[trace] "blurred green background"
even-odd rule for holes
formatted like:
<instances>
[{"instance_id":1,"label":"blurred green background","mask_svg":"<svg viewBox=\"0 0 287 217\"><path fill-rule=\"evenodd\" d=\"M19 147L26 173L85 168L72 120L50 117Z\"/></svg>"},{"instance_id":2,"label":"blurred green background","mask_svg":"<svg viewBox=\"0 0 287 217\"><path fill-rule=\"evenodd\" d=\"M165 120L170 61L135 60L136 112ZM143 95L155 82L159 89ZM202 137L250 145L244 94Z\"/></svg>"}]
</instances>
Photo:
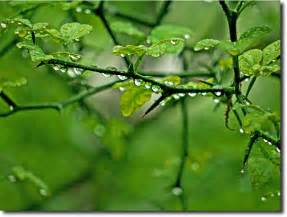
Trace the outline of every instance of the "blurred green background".
<instances>
[{"instance_id":1,"label":"blurred green background","mask_svg":"<svg viewBox=\"0 0 287 217\"><path fill-rule=\"evenodd\" d=\"M62 114L50 110L26 111L0 120L0 210L13 211L33 210L42 211L172 211L181 209L179 197L172 194L171 187L175 180L180 160L181 146L181 115L179 105L159 109L142 119L142 109L130 118L122 118L119 109L119 91L109 90L85 100L84 105L76 104L64 110ZM281 200L277 195L264 202L259 198L266 193L280 191L279 176L262 189L253 189L248 174L240 175L241 164L248 137L236 131L227 130L224 125L224 105L215 111L211 97L199 97L187 99L189 116L189 159L184 173L183 182L184 195L189 211L279 211ZM36 68L36 64L25 58L25 54L14 46L0 57L0 79L27 78L29 84L20 88L9 89L8 92L16 102L23 104L28 103L49 102L64 99L74 94L76 90L66 81L47 67ZM47 22L57 28L64 23L76 21L92 25L94 30L83 39L82 62L105 67L110 66L125 67L119 57L112 55L113 43L98 17L92 14L78 13L74 10L63 10L60 2L51 2L38 8L28 15L33 22ZM192 43L204 38L226 39L228 36L227 23L218 2L201 1L174 1L162 23L176 24L190 27L193 32ZM238 29L239 33L253 26L264 24L271 26L273 31L262 43L263 47L269 43L280 38L280 2L258 1L256 5L243 12L239 20ZM258 79L250 98L256 103L266 109L270 109L280 114L280 79L273 77ZM108 1L105 7L145 20L153 21L163 1ZM45 197L39 194L39 189L29 182L10 182L8 178L13 166L21 166L30 171L45 182L50 191L49 196ZM180 65L177 57L168 55L158 59L145 59L143 69L159 71L177 71ZM0 2L0 20L16 15L21 5ZM0 50L16 36L10 31L0 33ZM105 83L108 79L96 75L89 79L95 85ZM0 112L5 111L9 108L0 100ZM204 61L213 57L211 52L202 57ZM231 117L231 126L237 127L235 120ZM108 16L109 22L118 18ZM128 39L118 37L124 42ZM149 30L140 26L145 32ZM191 64L197 65L195 59Z\"/></svg>"}]
</instances>

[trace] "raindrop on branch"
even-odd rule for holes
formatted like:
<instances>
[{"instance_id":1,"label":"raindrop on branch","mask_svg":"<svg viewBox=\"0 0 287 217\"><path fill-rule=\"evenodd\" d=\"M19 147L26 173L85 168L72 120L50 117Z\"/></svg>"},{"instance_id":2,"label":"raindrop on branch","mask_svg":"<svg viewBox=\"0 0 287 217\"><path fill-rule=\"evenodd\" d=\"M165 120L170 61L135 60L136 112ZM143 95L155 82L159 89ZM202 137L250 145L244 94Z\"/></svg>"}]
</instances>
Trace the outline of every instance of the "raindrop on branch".
<instances>
[{"instance_id":1,"label":"raindrop on branch","mask_svg":"<svg viewBox=\"0 0 287 217\"><path fill-rule=\"evenodd\" d=\"M39 190L40 195L44 197L47 197L48 195L48 194L47 190L42 188L42 189Z\"/></svg>"},{"instance_id":2,"label":"raindrop on branch","mask_svg":"<svg viewBox=\"0 0 287 217\"><path fill-rule=\"evenodd\" d=\"M80 7L78 7L75 9L77 13L81 13L82 12L82 8Z\"/></svg>"},{"instance_id":3,"label":"raindrop on branch","mask_svg":"<svg viewBox=\"0 0 287 217\"><path fill-rule=\"evenodd\" d=\"M241 127L239 131L242 135L244 132L243 127L242 129Z\"/></svg>"},{"instance_id":4,"label":"raindrop on branch","mask_svg":"<svg viewBox=\"0 0 287 217\"><path fill-rule=\"evenodd\" d=\"M205 92L202 92L201 95L204 96L208 93Z\"/></svg>"},{"instance_id":5,"label":"raindrop on branch","mask_svg":"<svg viewBox=\"0 0 287 217\"><path fill-rule=\"evenodd\" d=\"M184 97L185 95L185 93L179 93L178 96L180 97Z\"/></svg>"},{"instance_id":6,"label":"raindrop on branch","mask_svg":"<svg viewBox=\"0 0 287 217\"><path fill-rule=\"evenodd\" d=\"M118 75L118 77L120 80L124 80L128 78L127 77L123 75Z\"/></svg>"},{"instance_id":7,"label":"raindrop on branch","mask_svg":"<svg viewBox=\"0 0 287 217\"><path fill-rule=\"evenodd\" d=\"M174 187L172 190L172 194L176 196L178 196L182 194L183 192L182 188L178 187Z\"/></svg>"},{"instance_id":8,"label":"raindrop on branch","mask_svg":"<svg viewBox=\"0 0 287 217\"><path fill-rule=\"evenodd\" d=\"M91 10L89 9L85 9L84 12L86 14L91 14Z\"/></svg>"},{"instance_id":9,"label":"raindrop on branch","mask_svg":"<svg viewBox=\"0 0 287 217\"><path fill-rule=\"evenodd\" d=\"M263 196L262 195L261 200L262 202L266 202L267 200L267 198Z\"/></svg>"},{"instance_id":10,"label":"raindrop on branch","mask_svg":"<svg viewBox=\"0 0 287 217\"><path fill-rule=\"evenodd\" d=\"M144 87L147 89L150 89L151 88L151 84L149 83L145 83Z\"/></svg>"},{"instance_id":11,"label":"raindrop on branch","mask_svg":"<svg viewBox=\"0 0 287 217\"><path fill-rule=\"evenodd\" d=\"M112 74L103 73L102 74L103 76L107 78L112 76L110 75Z\"/></svg>"},{"instance_id":12,"label":"raindrop on branch","mask_svg":"<svg viewBox=\"0 0 287 217\"><path fill-rule=\"evenodd\" d=\"M188 93L189 96L194 97L198 94L196 93Z\"/></svg>"},{"instance_id":13,"label":"raindrop on branch","mask_svg":"<svg viewBox=\"0 0 287 217\"><path fill-rule=\"evenodd\" d=\"M7 24L5 23L1 23L0 26L5 29L7 26Z\"/></svg>"},{"instance_id":14,"label":"raindrop on branch","mask_svg":"<svg viewBox=\"0 0 287 217\"><path fill-rule=\"evenodd\" d=\"M188 34L184 34L184 37L186 40L190 38L190 35Z\"/></svg>"},{"instance_id":15,"label":"raindrop on branch","mask_svg":"<svg viewBox=\"0 0 287 217\"><path fill-rule=\"evenodd\" d=\"M244 168L243 170L242 168L240 171L241 174L244 174L245 172Z\"/></svg>"},{"instance_id":16,"label":"raindrop on branch","mask_svg":"<svg viewBox=\"0 0 287 217\"><path fill-rule=\"evenodd\" d=\"M218 91L216 92L215 93L216 96L221 96L221 91Z\"/></svg>"},{"instance_id":17,"label":"raindrop on branch","mask_svg":"<svg viewBox=\"0 0 287 217\"><path fill-rule=\"evenodd\" d=\"M172 97L176 100L177 100L181 97L177 94L173 94Z\"/></svg>"},{"instance_id":18,"label":"raindrop on branch","mask_svg":"<svg viewBox=\"0 0 287 217\"><path fill-rule=\"evenodd\" d=\"M140 79L136 79L135 78L134 83L136 86L141 86L141 85L143 81Z\"/></svg>"},{"instance_id":19,"label":"raindrop on branch","mask_svg":"<svg viewBox=\"0 0 287 217\"><path fill-rule=\"evenodd\" d=\"M152 91L156 93L158 93L160 91L160 87L156 85L153 85L152 87Z\"/></svg>"}]
</instances>

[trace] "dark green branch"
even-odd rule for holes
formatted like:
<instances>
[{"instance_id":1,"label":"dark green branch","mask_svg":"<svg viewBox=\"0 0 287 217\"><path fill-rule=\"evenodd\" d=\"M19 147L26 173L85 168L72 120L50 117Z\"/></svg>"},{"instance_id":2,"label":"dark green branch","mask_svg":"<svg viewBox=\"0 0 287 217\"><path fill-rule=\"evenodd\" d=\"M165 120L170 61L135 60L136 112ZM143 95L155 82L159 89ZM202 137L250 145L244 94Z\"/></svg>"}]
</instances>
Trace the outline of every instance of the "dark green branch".
<instances>
[{"instance_id":1,"label":"dark green branch","mask_svg":"<svg viewBox=\"0 0 287 217\"><path fill-rule=\"evenodd\" d=\"M60 111L65 107L69 105L77 102L89 96L90 96L107 89L111 87L116 83L119 81L115 81L104 85L91 88L87 90L83 91L76 95L71 97L71 98L61 101L57 102L46 103L27 105L15 105L10 111L3 113L0 114L0 117L6 117L14 114L18 112L30 110L34 110L53 109L59 111Z\"/></svg>"}]
</instances>

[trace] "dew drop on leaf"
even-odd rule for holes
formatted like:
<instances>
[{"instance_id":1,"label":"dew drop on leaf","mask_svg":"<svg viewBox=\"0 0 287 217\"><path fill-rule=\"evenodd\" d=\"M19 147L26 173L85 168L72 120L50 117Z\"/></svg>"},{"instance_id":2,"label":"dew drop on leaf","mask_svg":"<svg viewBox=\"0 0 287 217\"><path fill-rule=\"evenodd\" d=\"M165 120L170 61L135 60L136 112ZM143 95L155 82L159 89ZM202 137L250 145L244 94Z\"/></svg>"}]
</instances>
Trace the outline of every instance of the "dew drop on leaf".
<instances>
[{"instance_id":1,"label":"dew drop on leaf","mask_svg":"<svg viewBox=\"0 0 287 217\"><path fill-rule=\"evenodd\" d=\"M184 97L185 95L185 93L179 93L178 96L180 97Z\"/></svg>"},{"instance_id":2,"label":"dew drop on leaf","mask_svg":"<svg viewBox=\"0 0 287 217\"><path fill-rule=\"evenodd\" d=\"M243 127L242 129L241 127L239 131L242 135L244 132Z\"/></svg>"},{"instance_id":3,"label":"dew drop on leaf","mask_svg":"<svg viewBox=\"0 0 287 217\"><path fill-rule=\"evenodd\" d=\"M172 190L172 194L176 196L178 196L182 194L183 192L183 190L179 187L174 187Z\"/></svg>"},{"instance_id":4,"label":"dew drop on leaf","mask_svg":"<svg viewBox=\"0 0 287 217\"><path fill-rule=\"evenodd\" d=\"M176 100L177 100L181 97L177 94L173 94L172 97Z\"/></svg>"},{"instance_id":5,"label":"dew drop on leaf","mask_svg":"<svg viewBox=\"0 0 287 217\"><path fill-rule=\"evenodd\" d=\"M217 103L216 104L220 102L220 101L221 100L217 99L212 100L215 102L213 103Z\"/></svg>"},{"instance_id":6,"label":"dew drop on leaf","mask_svg":"<svg viewBox=\"0 0 287 217\"><path fill-rule=\"evenodd\" d=\"M209 48L208 47L204 47L204 50L209 50Z\"/></svg>"},{"instance_id":7,"label":"dew drop on leaf","mask_svg":"<svg viewBox=\"0 0 287 217\"><path fill-rule=\"evenodd\" d=\"M189 39L190 37L190 35L189 34L185 34L184 37L185 39Z\"/></svg>"},{"instance_id":8,"label":"dew drop on leaf","mask_svg":"<svg viewBox=\"0 0 287 217\"><path fill-rule=\"evenodd\" d=\"M58 65L53 65L52 67L55 71L59 71L60 70L60 66Z\"/></svg>"},{"instance_id":9,"label":"dew drop on leaf","mask_svg":"<svg viewBox=\"0 0 287 217\"><path fill-rule=\"evenodd\" d=\"M140 79L136 79L135 78L134 83L136 86L141 86L141 85L143 81Z\"/></svg>"},{"instance_id":10,"label":"dew drop on leaf","mask_svg":"<svg viewBox=\"0 0 287 217\"><path fill-rule=\"evenodd\" d=\"M189 96L194 97L198 94L196 93L188 93Z\"/></svg>"},{"instance_id":11,"label":"dew drop on leaf","mask_svg":"<svg viewBox=\"0 0 287 217\"><path fill-rule=\"evenodd\" d=\"M82 8L80 7L78 7L75 9L77 13L81 13L82 12Z\"/></svg>"},{"instance_id":12,"label":"dew drop on leaf","mask_svg":"<svg viewBox=\"0 0 287 217\"><path fill-rule=\"evenodd\" d=\"M176 41L172 40L170 41L172 45L175 45L176 43Z\"/></svg>"},{"instance_id":13,"label":"dew drop on leaf","mask_svg":"<svg viewBox=\"0 0 287 217\"><path fill-rule=\"evenodd\" d=\"M278 190L277 195L279 198L281 195L281 194Z\"/></svg>"},{"instance_id":14,"label":"dew drop on leaf","mask_svg":"<svg viewBox=\"0 0 287 217\"><path fill-rule=\"evenodd\" d=\"M9 106L10 111L13 111L14 109L14 107L13 106Z\"/></svg>"},{"instance_id":15,"label":"dew drop on leaf","mask_svg":"<svg viewBox=\"0 0 287 217\"><path fill-rule=\"evenodd\" d=\"M245 172L244 168L243 170L242 168L240 171L241 174L244 174Z\"/></svg>"},{"instance_id":16,"label":"dew drop on leaf","mask_svg":"<svg viewBox=\"0 0 287 217\"><path fill-rule=\"evenodd\" d=\"M89 9L85 9L84 12L86 14L91 14L91 10Z\"/></svg>"},{"instance_id":17,"label":"dew drop on leaf","mask_svg":"<svg viewBox=\"0 0 287 217\"><path fill-rule=\"evenodd\" d=\"M165 106L166 104L166 102L165 101L161 101L160 104L161 106Z\"/></svg>"},{"instance_id":18,"label":"dew drop on leaf","mask_svg":"<svg viewBox=\"0 0 287 217\"><path fill-rule=\"evenodd\" d=\"M279 154L281 152L279 148L277 147L276 146L276 150Z\"/></svg>"},{"instance_id":19,"label":"dew drop on leaf","mask_svg":"<svg viewBox=\"0 0 287 217\"><path fill-rule=\"evenodd\" d=\"M266 202L267 198L263 196L262 195L261 200L262 202Z\"/></svg>"},{"instance_id":20,"label":"dew drop on leaf","mask_svg":"<svg viewBox=\"0 0 287 217\"><path fill-rule=\"evenodd\" d=\"M7 26L7 24L3 23L1 23L0 26L5 29Z\"/></svg>"}]
</instances>

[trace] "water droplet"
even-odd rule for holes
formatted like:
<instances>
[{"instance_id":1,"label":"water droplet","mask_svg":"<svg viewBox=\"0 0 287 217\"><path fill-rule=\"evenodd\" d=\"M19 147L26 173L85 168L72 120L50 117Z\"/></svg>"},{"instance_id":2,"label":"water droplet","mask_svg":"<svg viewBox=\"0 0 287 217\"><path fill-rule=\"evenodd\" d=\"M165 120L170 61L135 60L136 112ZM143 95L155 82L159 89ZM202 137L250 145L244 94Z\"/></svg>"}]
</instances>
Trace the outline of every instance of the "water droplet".
<instances>
[{"instance_id":1,"label":"water droplet","mask_svg":"<svg viewBox=\"0 0 287 217\"><path fill-rule=\"evenodd\" d=\"M14 109L14 107L13 106L9 106L10 111L13 111Z\"/></svg>"},{"instance_id":2,"label":"water droplet","mask_svg":"<svg viewBox=\"0 0 287 217\"><path fill-rule=\"evenodd\" d=\"M279 153L282 151L277 147L276 146L276 151Z\"/></svg>"},{"instance_id":3,"label":"water droplet","mask_svg":"<svg viewBox=\"0 0 287 217\"><path fill-rule=\"evenodd\" d=\"M242 135L244 132L243 127L242 129L241 127L239 131Z\"/></svg>"},{"instance_id":4,"label":"water droplet","mask_svg":"<svg viewBox=\"0 0 287 217\"><path fill-rule=\"evenodd\" d=\"M197 171L199 168L200 167L198 163L196 162L195 162L191 164L191 168L193 171Z\"/></svg>"},{"instance_id":5,"label":"water droplet","mask_svg":"<svg viewBox=\"0 0 287 217\"><path fill-rule=\"evenodd\" d=\"M153 92L158 93L160 91L160 87L156 85L153 85L151 89L152 89Z\"/></svg>"},{"instance_id":6,"label":"water droplet","mask_svg":"<svg viewBox=\"0 0 287 217\"><path fill-rule=\"evenodd\" d=\"M144 87L147 89L150 89L151 88L151 84L149 83L145 83Z\"/></svg>"},{"instance_id":7,"label":"water droplet","mask_svg":"<svg viewBox=\"0 0 287 217\"><path fill-rule=\"evenodd\" d=\"M273 197L275 196L274 193L271 193L270 196Z\"/></svg>"},{"instance_id":8,"label":"water droplet","mask_svg":"<svg viewBox=\"0 0 287 217\"><path fill-rule=\"evenodd\" d=\"M219 99L215 99L213 100L215 103L219 103L221 101Z\"/></svg>"},{"instance_id":9,"label":"water droplet","mask_svg":"<svg viewBox=\"0 0 287 217\"><path fill-rule=\"evenodd\" d=\"M246 105L250 105L251 104L247 101L246 100Z\"/></svg>"},{"instance_id":10,"label":"water droplet","mask_svg":"<svg viewBox=\"0 0 287 217\"><path fill-rule=\"evenodd\" d=\"M120 80L124 80L128 78L127 77L123 75L118 75L118 77Z\"/></svg>"},{"instance_id":11,"label":"water droplet","mask_svg":"<svg viewBox=\"0 0 287 217\"><path fill-rule=\"evenodd\" d=\"M281 194L278 190L277 195L279 198L281 195Z\"/></svg>"},{"instance_id":12,"label":"water droplet","mask_svg":"<svg viewBox=\"0 0 287 217\"><path fill-rule=\"evenodd\" d=\"M261 200L262 202L266 202L267 198L263 196L262 195Z\"/></svg>"},{"instance_id":13,"label":"water droplet","mask_svg":"<svg viewBox=\"0 0 287 217\"><path fill-rule=\"evenodd\" d=\"M120 54L120 56L124 58L126 56L124 54Z\"/></svg>"},{"instance_id":14,"label":"water droplet","mask_svg":"<svg viewBox=\"0 0 287 217\"><path fill-rule=\"evenodd\" d=\"M218 91L216 92L215 93L216 96L221 96L221 91Z\"/></svg>"},{"instance_id":15,"label":"water droplet","mask_svg":"<svg viewBox=\"0 0 287 217\"><path fill-rule=\"evenodd\" d=\"M76 75L73 69L74 68L68 68L67 73L69 77L72 77L70 78L76 77Z\"/></svg>"},{"instance_id":16,"label":"water droplet","mask_svg":"<svg viewBox=\"0 0 287 217\"><path fill-rule=\"evenodd\" d=\"M143 81L140 79L136 79L135 78L134 83L136 86L141 86L141 85Z\"/></svg>"},{"instance_id":17,"label":"water droplet","mask_svg":"<svg viewBox=\"0 0 287 217\"><path fill-rule=\"evenodd\" d=\"M248 78L245 78L244 81L247 82L251 79Z\"/></svg>"},{"instance_id":18,"label":"water droplet","mask_svg":"<svg viewBox=\"0 0 287 217\"><path fill-rule=\"evenodd\" d=\"M60 70L60 72L65 73L67 72L67 69L65 67L61 67Z\"/></svg>"},{"instance_id":19,"label":"water droplet","mask_svg":"<svg viewBox=\"0 0 287 217\"><path fill-rule=\"evenodd\" d=\"M208 93L205 92L202 92L201 95L204 96Z\"/></svg>"},{"instance_id":20,"label":"water droplet","mask_svg":"<svg viewBox=\"0 0 287 217\"><path fill-rule=\"evenodd\" d=\"M209 48L208 47L204 47L204 50L209 50Z\"/></svg>"},{"instance_id":21,"label":"water droplet","mask_svg":"<svg viewBox=\"0 0 287 217\"><path fill-rule=\"evenodd\" d=\"M11 20L10 23L13 24L16 22L13 20Z\"/></svg>"},{"instance_id":22,"label":"water droplet","mask_svg":"<svg viewBox=\"0 0 287 217\"><path fill-rule=\"evenodd\" d=\"M94 133L98 136L103 136L103 135L105 131L105 127L103 125L99 124L94 128Z\"/></svg>"},{"instance_id":23,"label":"water droplet","mask_svg":"<svg viewBox=\"0 0 287 217\"><path fill-rule=\"evenodd\" d=\"M244 174L245 172L244 168L243 170L242 168L240 171L241 174Z\"/></svg>"},{"instance_id":24,"label":"water droplet","mask_svg":"<svg viewBox=\"0 0 287 217\"><path fill-rule=\"evenodd\" d=\"M163 83L167 86L173 86L174 84L174 83L170 81L166 81Z\"/></svg>"},{"instance_id":25,"label":"water droplet","mask_svg":"<svg viewBox=\"0 0 287 217\"><path fill-rule=\"evenodd\" d=\"M15 176L13 175L9 175L8 178L9 181L13 183L17 181Z\"/></svg>"},{"instance_id":26,"label":"water droplet","mask_svg":"<svg viewBox=\"0 0 287 217\"><path fill-rule=\"evenodd\" d=\"M111 75L111 74L102 73L103 76L107 78L112 76Z\"/></svg>"},{"instance_id":27,"label":"water droplet","mask_svg":"<svg viewBox=\"0 0 287 217\"><path fill-rule=\"evenodd\" d=\"M266 143L267 143L269 142L265 139L262 140Z\"/></svg>"},{"instance_id":28,"label":"water droplet","mask_svg":"<svg viewBox=\"0 0 287 217\"><path fill-rule=\"evenodd\" d=\"M82 12L82 8L80 7L78 7L75 9L77 13L81 13Z\"/></svg>"},{"instance_id":29,"label":"water droplet","mask_svg":"<svg viewBox=\"0 0 287 217\"><path fill-rule=\"evenodd\" d=\"M161 107L162 106L165 106L166 104L166 102L164 100L160 102Z\"/></svg>"},{"instance_id":30,"label":"water droplet","mask_svg":"<svg viewBox=\"0 0 287 217\"><path fill-rule=\"evenodd\" d=\"M61 67L58 65L53 65L52 67L55 71L59 71Z\"/></svg>"},{"instance_id":31,"label":"water droplet","mask_svg":"<svg viewBox=\"0 0 287 217\"><path fill-rule=\"evenodd\" d=\"M7 24L3 23L0 24L2 28L6 28L7 26Z\"/></svg>"},{"instance_id":32,"label":"water droplet","mask_svg":"<svg viewBox=\"0 0 287 217\"><path fill-rule=\"evenodd\" d=\"M85 9L84 12L86 14L91 14L91 10L89 9Z\"/></svg>"},{"instance_id":33,"label":"water droplet","mask_svg":"<svg viewBox=\"0 0 287 217\"><path fill-rule=\"evenodd\" d=\"M270 61L273 63L277 61L275 60Z\"/></svg>"},{"instance_id":34,"label":"water droplet","mask_svg":"<svg viewBox=\"0 0 287 217\"><path fill-rule=\"evenodd\" d=\"M190 37L190 35L188 34L184 34L184 38L187 39L191 38Z\"/></svg>"},{"instance_id":35,"label":"water droplet","mask_svg":"<svg viewBox=\"0 0 287 217\"><path fill-rule=\"evenodd\" d=\"M268 141L268 143L267 141L268 145L270 145L271 147L272 143L273 142Z\"/></svg>"},{"instance_id":36,"label":"water droplet","mask_svg":"<svg viewBox=\"0 0 287 217\"><path fill-rule=\"evenodd\" d=\"M119 87L119 89L121 92L125 91L125 88L123 87Z\"/></svg>"},{"instance_id":37,"label":"water droplet","mask_svg":"<svg viewBox=\"0 0 287 217\"><path fill-rule=\"evenodd\" d=\"M117 71L117 68L112 66L110 66L106 68L107 70L112 71Z\"/></svg>"},{"instance_id":38,"label":"water droplet","mask_svg":"<svg viewBox=\"0 0 287 217\"><path fill-rule=\"evenodd\" d=\"M14 33L18 35L19 33L19 31L15 31Z\"/></svg>"},{"instance_id":39,"label":"water droplet","mask_svg":"<svg viewBox=\"0 0 287 217\"><path fill-rule=\"evenodd\" d=\"M172 45L175 45L176 43L176 41L174 40L172 40L170 41Z\"/></svg>"},{"instance_id":40,"label":"water droplet","mask_svg":"<svg viewBox=\"0 0 287 217\"><path fill-rule=\"evenodd\" d=\"M176 100L177 100L181 97L177 94L173 94L172 97Z\"/></svg>"},{"instance_id":41,"label":"water droplet","mask_svg":"<svg viewBox=\"0 0 287 217\"><path fill-rule=\"evenodd\" d=\"M196 93L188 93L189 96L194 97L198 94Z\"/></svg>"},{"instance_id":42,"label":"water droplet","mask_svg":"<svg viewBox=\"0 0 287 217\"><path fill-rule=\"evenodd\" d=\"M183 192L183 190L179 187L174 187L172 190L172 194L176 196L178 196L182 194Z\"/></svg>"},{"instance_id":43,"label":"water droplet","mask_svg":"<svg viewBox=\"0 0 287 217\"><path fill-rule=\"evenodd\" d=\"M74 41L79 42L81 40L79 38L75 38Z\"/></svg>"},{"instance_id":44,"label":"water droplet","mask_svg":"<svg viewBox=\"0 0 287 217\"><path fill-rule=\"evenodd\" d=\"M46 189L40 189L39 191L40 195L45 197L48 196L48 193Z\"/></svg>"},{"instance_id":45,"label":"water droplet","mask_svg":"<svg viewBox=\"0 0 287 217\"><path fill-rule=\"evenodd\" d=\"M69 55L69 57L72 61L76 61L80 59L80 55Z\"/></svg>"},{"instance_id":46,"label":"water droplet","mask_svg":"<svg viewBox=\"0 0 287 217\"><path fill-rule=\"evenodd\" d=\"M150 38L149 40L148 38L146 41L147 44L150 44L151 42Z\"/></svg>"},{"instance_id":47,"label":"water droplet","mask_svg":"<svg viewBox=\"0 0 287 217\"><path fill-rule=\"evenodd\" d=\"M75 68L77 67L73 68L75 74L77 75L81 75L84 70L85 69L79 68Z\"/></svg>"},{"instance_id":48,"label":"water droplet","mask_svg":"<svg viewBox=\"0 0 287 217\"><path fill-rule=\"evenodd\" d=\"M179 95L178 93L179 97L184 97L185 95L185 93L179 93Z\"/></svg>"}]
</instances>

